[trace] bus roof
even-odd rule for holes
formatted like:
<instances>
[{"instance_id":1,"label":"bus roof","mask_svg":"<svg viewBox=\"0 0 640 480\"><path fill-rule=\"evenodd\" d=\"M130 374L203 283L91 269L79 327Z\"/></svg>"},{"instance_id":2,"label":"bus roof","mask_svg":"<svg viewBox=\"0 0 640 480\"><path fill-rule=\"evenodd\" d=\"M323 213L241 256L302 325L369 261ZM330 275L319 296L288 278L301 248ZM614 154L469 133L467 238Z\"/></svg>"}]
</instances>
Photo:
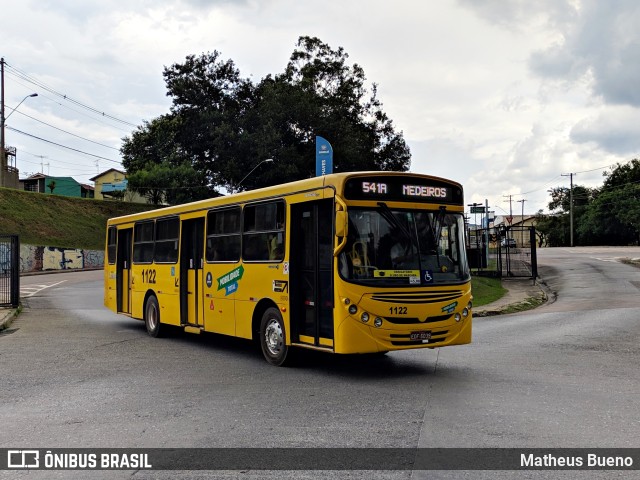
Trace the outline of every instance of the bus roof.
<instances>
[{"instance_id":1,"label":"bus roof","mask_svg":"<svg viewBox=\"0 0 640 480\"><path fill-rule=\"evenodd\" d=\"M334 186L338 191L342 191L344 184L349 178L361 176L367 177L378 176L382 177L393 176L401 176L418 177L443 182L462 189L459 183L445 178L410 172L370 171L359 171L355 172L345 172L330 174L262 188L228 195L201 200L118 217L114 217L109 220L110 223L126 223L144 219L175 215L189 211L197 211L230 204L238 204L281 195L285 193L302 191Z\"/></svg>"}]
</instances>

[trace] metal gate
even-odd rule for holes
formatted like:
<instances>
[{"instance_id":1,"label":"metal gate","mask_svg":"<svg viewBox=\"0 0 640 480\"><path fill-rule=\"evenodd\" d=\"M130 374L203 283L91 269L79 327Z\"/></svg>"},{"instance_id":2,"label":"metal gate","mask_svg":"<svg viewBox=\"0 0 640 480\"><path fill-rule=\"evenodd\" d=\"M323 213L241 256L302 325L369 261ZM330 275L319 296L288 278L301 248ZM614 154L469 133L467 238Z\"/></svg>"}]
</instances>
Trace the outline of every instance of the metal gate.
<instances>
[{"instance_id":1,"label":"metal gate","mask_svg":"<svg viewBox=\"0 0 640 480\"><path fill-rule=\"evenodd\" d=\"M20 265L19 246L19 239L18 235L0 235L0 307L18 307L20 290L19 283L19 269Z\"/></svg>"},{"instance_id":2,"label":"metal gate","mask_svg":"<svg viewBox=\"0 0 640 480\"><path fill-rule=\"evenodd\" d=\"M522 277L535 279L538 275L537 274L536 237L534 227L520 226L514 226L503 229L497 237L500 239L498 251L498 269L501 277Z\"/></svg>"},{"instance_id":3,"label":"metal gate","mask_svg":"<svg viewBox=\"0 0 640 480\"><path fill-rule=\"evenodd\" d=\"M502 277L521 277L534 279L538 276L537 267L535 227L525 226L512 226L514 227L501 228L479 229L469 236L476 243L470 242L468 250L469 262L473 274Z\"/></svg>"}]
</instances>

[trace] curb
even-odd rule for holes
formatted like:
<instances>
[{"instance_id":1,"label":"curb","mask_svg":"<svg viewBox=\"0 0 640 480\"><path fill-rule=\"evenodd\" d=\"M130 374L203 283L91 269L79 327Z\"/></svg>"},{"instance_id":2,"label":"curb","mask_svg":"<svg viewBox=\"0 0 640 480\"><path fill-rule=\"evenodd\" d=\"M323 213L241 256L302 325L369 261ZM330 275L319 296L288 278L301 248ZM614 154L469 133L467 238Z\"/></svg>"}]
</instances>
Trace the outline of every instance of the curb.
<instances>
[{"instance_id":1,"label":"curb","mask_svg":"<svg viewBox=\"0 0 640 480\"><path fill-rule=\"evenodd\" d=\"M534 309L546 303L547 303L549 296L541 289L540 293L536 296L529 296L522 300L494 309L479 310L473 313L474 317L484 317L516 313Z\"/></svg>"},{"instance_id":2,"label":"curb","mask_svg":"<svg viewBox=\"0 0 640 480\"><path fill-rule=\"evenodd\" d=\"M20 272L20 277L36 276L40 275L55 274L68 273L77 272L90 271L103 270L105 267L88 267L86 268L68 269L52 270L38 271Z\"/></svg>"},{"instance_id":3,"label":"curb","mask_svg":"<svg viewBox=\"0 0 640 480\"><path fill-rule=\"evenodd\" d=\"M22 308L21 306L17 308L7 309L6 311L0 310L0 332L8 328L20 312Z\"/></svg>"},{"instance_id":4,"label":"curb","mask_svg":"<svg viewBox=\"0 0 640 480\"><path fill-rule=\"evenodd\" d=\"M556 292L551 291L544 279L538 278L534 285L540 290L535 295L527 294L523 298L513 302L499 307L489 308L478 307L478 310L473 312L473 317L482 317L495 316L505 314L511 314L531 310L547 303L554 303L557 297Z\"/></svg>"}]
</instances>

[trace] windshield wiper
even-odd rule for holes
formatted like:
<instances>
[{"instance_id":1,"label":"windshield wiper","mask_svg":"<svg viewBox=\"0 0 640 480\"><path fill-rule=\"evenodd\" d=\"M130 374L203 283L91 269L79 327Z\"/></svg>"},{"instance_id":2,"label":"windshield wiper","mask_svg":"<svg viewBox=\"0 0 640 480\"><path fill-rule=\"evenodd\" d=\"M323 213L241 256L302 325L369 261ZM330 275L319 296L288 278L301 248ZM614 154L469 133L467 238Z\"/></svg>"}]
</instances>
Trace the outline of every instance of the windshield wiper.
<instances>
[{"instance_id":1,"label":"windshield wiper","mask_svg":"<svg viewBox=\"0 0 640 480\"><path fill-rule=\"evenodd\" d=\"M446 207L441 206L439 210L437 215L434 215L433 224L433 228L434 242L436 246L440 243L439 242L444 224L444 219L446 212Z\"/></svg>"},{"instance_id":2,"label":"windshield wiper","mask_svg":"<svg viewBox=\"0 0 640 480\"><path fill-rule=\"evenodd\" d=\"M380 209L380 213L387 222L398 229L400 232L410 244L417 245L415 240L411 235L404 225L399 222L393 213L389 208L384 202L378 202Z\"/></svg>"}]
</instances>

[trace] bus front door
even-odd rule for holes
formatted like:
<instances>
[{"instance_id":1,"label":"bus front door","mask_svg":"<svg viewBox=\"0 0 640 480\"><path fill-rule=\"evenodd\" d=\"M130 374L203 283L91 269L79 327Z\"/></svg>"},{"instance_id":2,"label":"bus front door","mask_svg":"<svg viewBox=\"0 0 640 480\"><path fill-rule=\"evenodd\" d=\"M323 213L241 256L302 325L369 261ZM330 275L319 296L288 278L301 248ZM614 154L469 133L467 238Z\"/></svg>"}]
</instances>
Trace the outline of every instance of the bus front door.
<instances>
[{"instance_id":1,"label":"bus front door","mask_svg":"<svg viewBox=\"0 0 640 480\"><path fill-rule=\"evenodd\" d=\"M131 265L133 228L128 228L119 230L117 236L117 264L116 279L117 312L131 314L131 277L130 273Z\"/></svg>"},{"instance_id":2,"label":"bus front door","mask_svg":"<svg viewBox=\"0 0 640 480\"><path fill-rule=\"evenodd\" d=\"M333 348L333 310L334 304L332 267L333 263L332 244L333 232L332 228L334 207L333 199L291 205L290 294L291 328L292 342L312 345L318 347Z\"/></svg>"},{"instance_id":3,"label":"bus front door","mask_svg":"<svg viewBox=\"0 0 640 480\"><path fill-rule=\"evenodd\" d=\"M204 222L204 217L182 221L181 233L180 276L180 291L181 323L185 325L204 326L203 305L203 278Z\"/></svg>"}]
</instances>

